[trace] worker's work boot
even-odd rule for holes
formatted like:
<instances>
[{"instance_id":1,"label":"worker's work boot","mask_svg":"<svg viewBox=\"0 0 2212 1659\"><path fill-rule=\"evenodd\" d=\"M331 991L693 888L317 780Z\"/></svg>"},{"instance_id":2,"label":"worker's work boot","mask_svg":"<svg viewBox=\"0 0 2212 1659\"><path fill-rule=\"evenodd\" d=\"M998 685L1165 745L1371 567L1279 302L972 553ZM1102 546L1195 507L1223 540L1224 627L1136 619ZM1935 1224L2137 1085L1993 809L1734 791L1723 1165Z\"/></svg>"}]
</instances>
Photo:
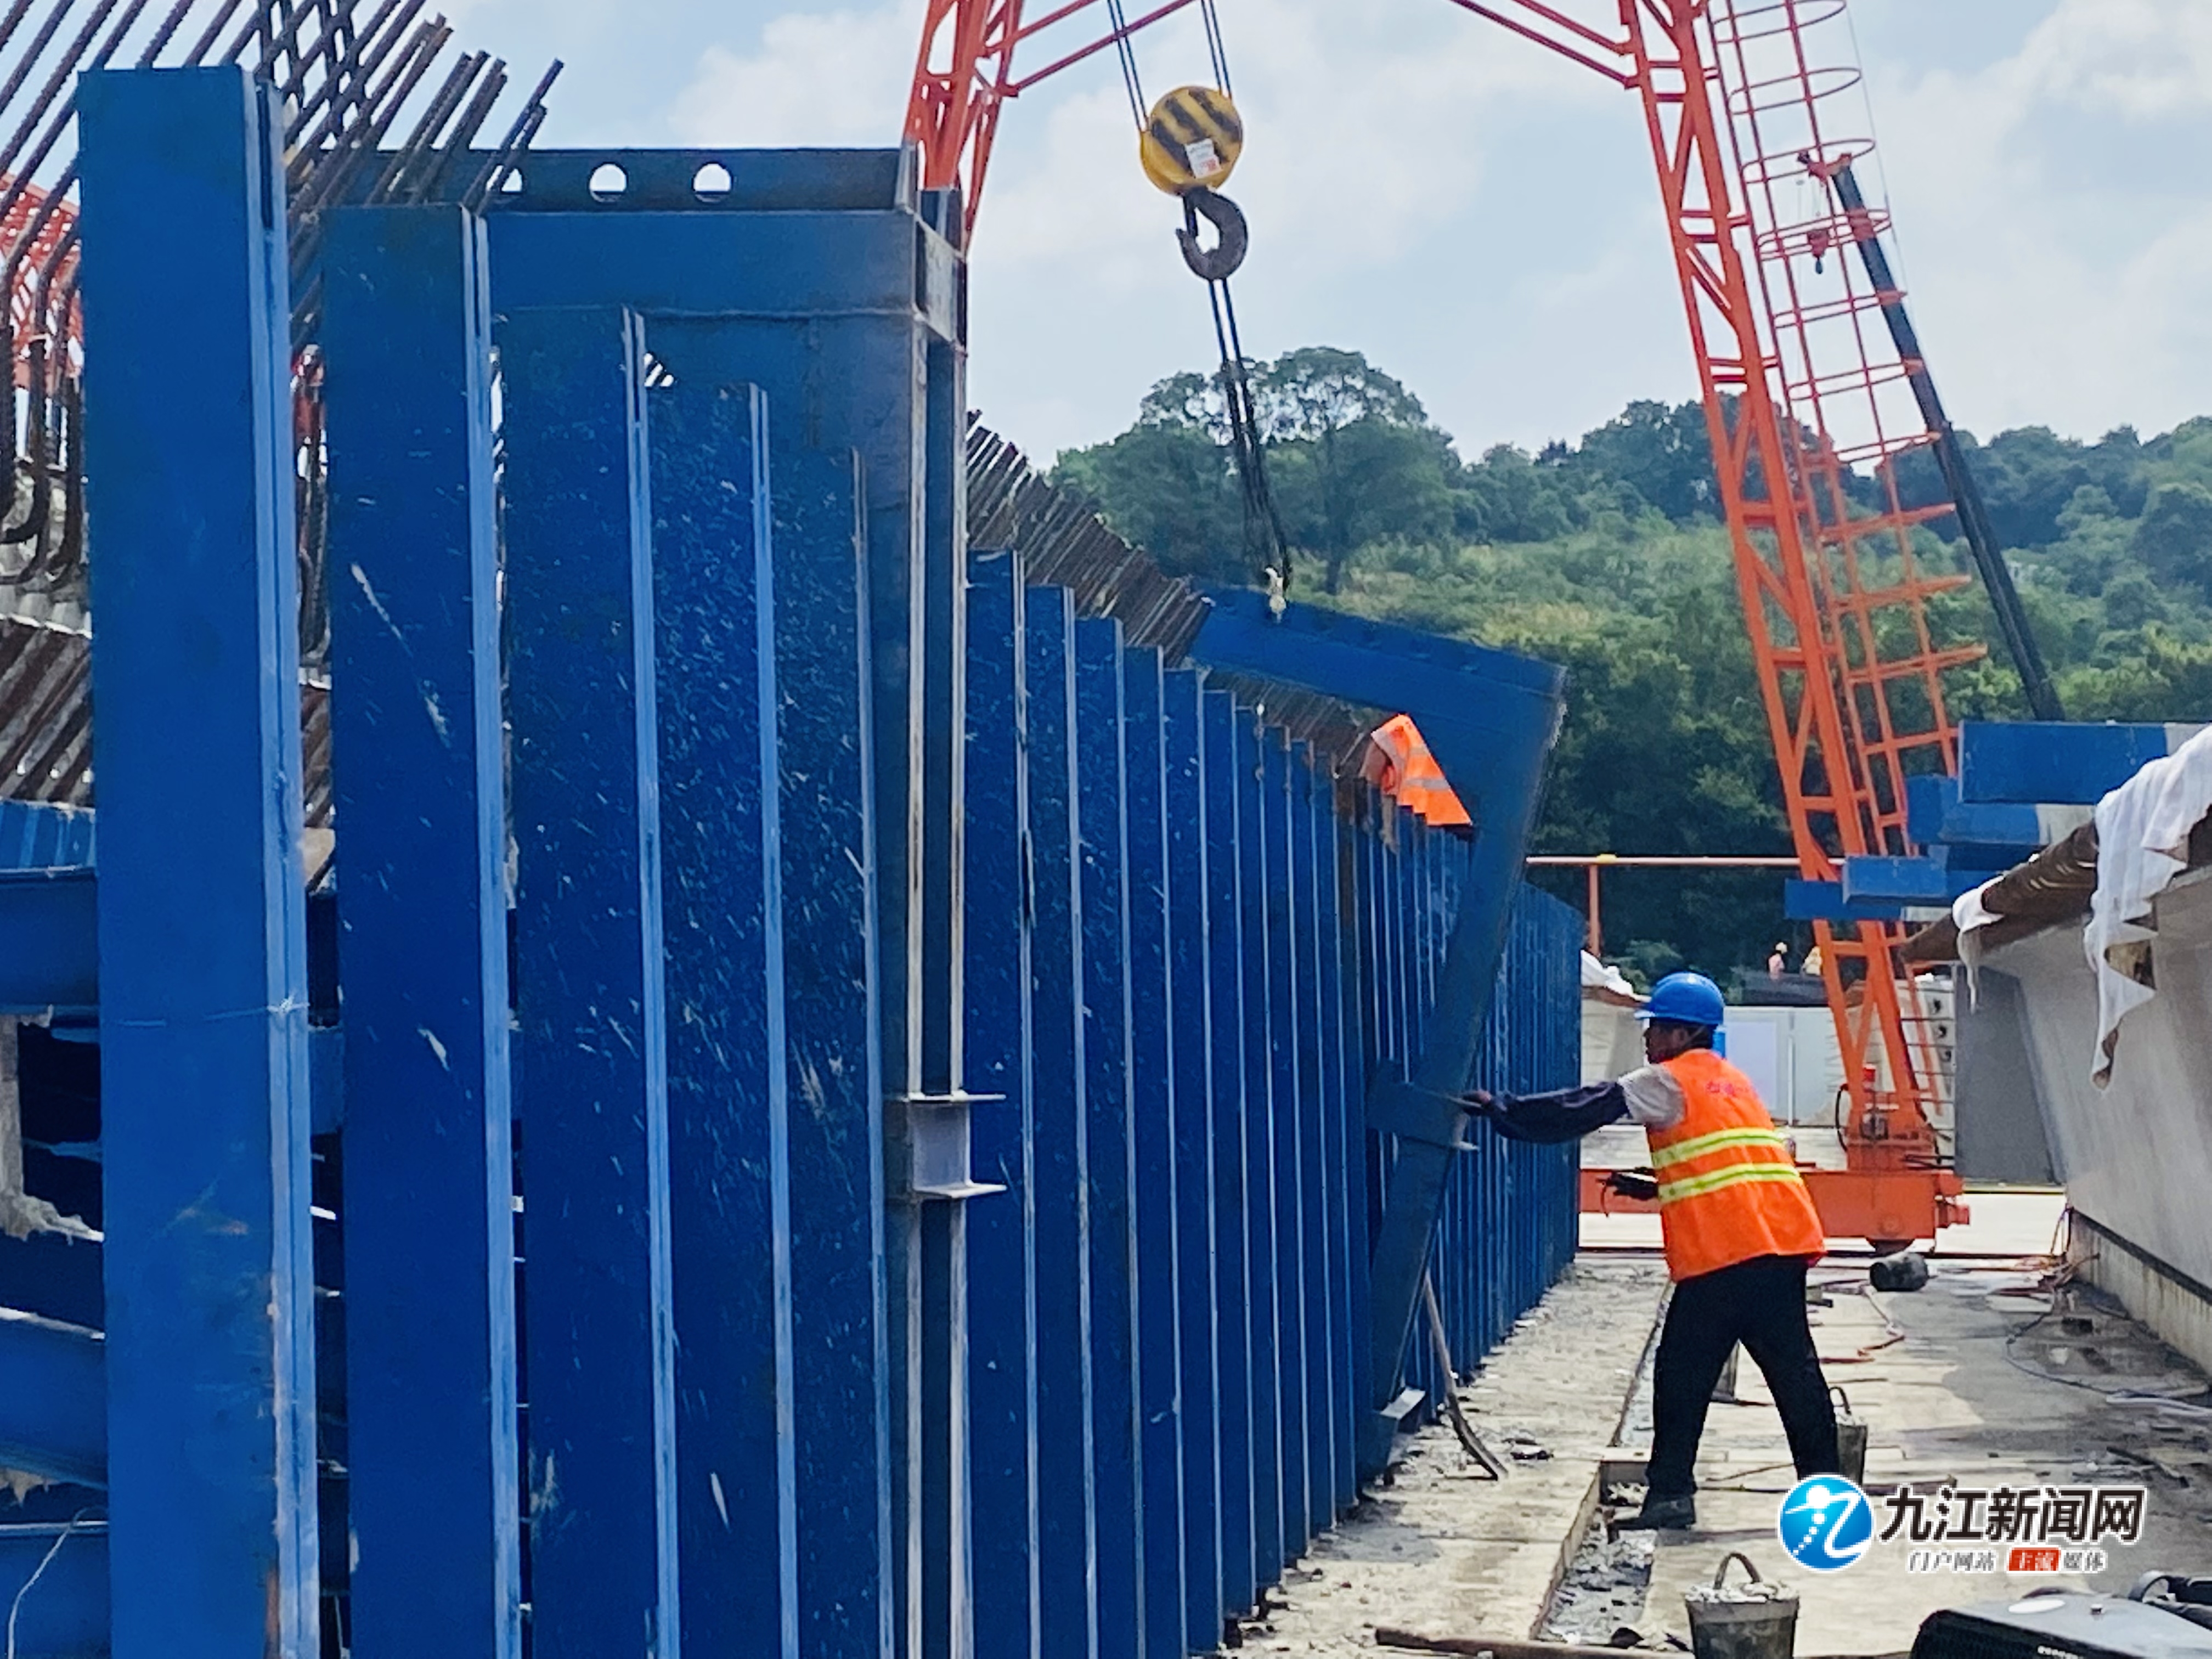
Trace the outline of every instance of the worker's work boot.
<instances>
[{"instance_id":1,"label":"worker's work boot","mask_svg":"<svg viewBox=\"0 0 2212 1659\"><path fill-rule=\"evenodd\" d=\"M1638 1513L1616 1522L1616 1530L1626 1531L1661 1530L1688 1530L1696 1525L1695 1498L1686 1495L1674 1498L1648 1497Z\"/></svg>"}]
</instances>

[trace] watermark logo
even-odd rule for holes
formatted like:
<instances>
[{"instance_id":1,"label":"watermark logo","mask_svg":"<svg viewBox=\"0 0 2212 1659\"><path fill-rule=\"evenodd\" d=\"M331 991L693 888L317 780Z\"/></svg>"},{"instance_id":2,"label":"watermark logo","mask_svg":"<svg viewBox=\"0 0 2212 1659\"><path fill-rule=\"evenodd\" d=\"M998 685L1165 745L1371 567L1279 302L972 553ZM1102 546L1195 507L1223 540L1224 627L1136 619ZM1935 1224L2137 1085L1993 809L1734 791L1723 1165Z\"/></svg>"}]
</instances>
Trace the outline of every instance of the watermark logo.
<instances>
[{"instance_id":1,"label":"watermark logo","mask_svg":"<svg viewBox=\"0 0 2212 1659\"><path fill-rule=\"evenodd\" d=\"M2092 1574L2106 1571L2112 1557L2105 1545L2136 1545L2142 1537L2148 1492L2139 1486L1966 1486L1948 1482L1929 1491L1899 1486L1884 1498L1881 1541L1948 1547L1911 1548L1907 1566L1913 1572Z\"/></svg>"},{"instance_id":2,"label":"watermark logo","mask_svg":"<svg viewBox=\"0 0 2212 1659\"><path fill-rule=\"evenodd\" d=\"M1859 1486L1839 1475L1814 1475L1800 1481L1783 1500L1778 1516L1778 1536L1794 1561L1816 1572L1839 1571L1854 1565L1865 1554L1874 1540L1874 1512L1867 1495Z\"/></svg>"}]
</instances>

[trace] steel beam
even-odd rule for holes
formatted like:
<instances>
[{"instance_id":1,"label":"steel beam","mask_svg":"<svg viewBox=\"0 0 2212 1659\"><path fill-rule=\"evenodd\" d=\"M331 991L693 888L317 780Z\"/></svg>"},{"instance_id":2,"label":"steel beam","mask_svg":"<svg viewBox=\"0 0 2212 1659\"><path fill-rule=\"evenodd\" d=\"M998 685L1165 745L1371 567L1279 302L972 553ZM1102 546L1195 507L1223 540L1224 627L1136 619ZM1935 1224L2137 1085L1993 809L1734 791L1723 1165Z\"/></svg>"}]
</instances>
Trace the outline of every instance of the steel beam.
<instances>
[{"instance_id":1,"label":"steel beam","mask_svg":"<svg viewBox=\"0 0 2212 1659\"><path fill-rule=\"evenodd\" d=\"M112 1572L131 1592L113 1607L111 1650L119 1659L312 1654L319 1643L313 1285L309 1258L307 999L302 869L297 574L282 116L273 88L228 67L88 73L77 91L87 326L88 473L100 550L93 567L94 759L100 790L99 916Z\"/></svg>"},{"instance_id":2,"label":"steel beam","mask_svg":"<svg viewBox=\"0 0 2212 1659\"><path fill-rule=\"evenodd\" d=\"M0 1309L10 1309L94 1329L105 1327L100 1242L60 1232L37 1232L18 1241L0 1234Z\"/></svg>"},{"instance_id":3,"label":"steel beam","mask_svg":"<svg viewBox=\"0 0 2212 1659\"><path fill-rule=\"evenodd\" d=\"M107 1438L103 1346L99 1332L0 1307L0 1466L52 1480L95 1487L106 1485Z\"/></svg>"},{"instance_id":4,"label":"steel beam","mask_svg":"<svg viewBox=\"0 0 2212 1659\"><path fill-rule=\"evenodd\" d=\"M507 1659L520 1652L520 1558L504 764L490 398L491 329L481 223L455 207L349 209L337 215L325 250L326 402L331 466L333 799L345 833L346 880L341 906L346 1123L343 1170L352 1646L365 1657L420 1654Z\"/></svg>"},{"instance_id":5,"label":"steel beam","mask_svg":"<svg viewBox=\"0 0 2212 1659\"><path fill-rule=\"evenodd\" d=\"M1961 801L1971 804L2094 804L2148 763L2178 750L2199 728L2143 723L1965 722L1960 728L1959 790Z\"/></svg>"},{"instance_id":6,"label":"steel beam","mask_svg":"<svg viewBox=\"0 0 2212 1659\"><path fill-rule=\"evenodd\" d=\"M615 1650L675 1659L678 1644L676 1422L660 817L657 774L653 591L641 328L635 315L609 308L507 312L499 331L506 406L507 613L514 832L518 846L516 1109L521 1122L533 1650L542 1659L592 1659Z\"/></svg>"},{"instance_id":7,"label":"steel beam","mask_svg":"<svg viewBox=\"0 0 2212 1659\"><path fill-rule=\"evenodd\" d=\"M88 866L0 870L0 1015L38 1016L50 1011L86 1012L97 1007L99 989L98 915L95 878Z\"/></svg>"}]
</instances>

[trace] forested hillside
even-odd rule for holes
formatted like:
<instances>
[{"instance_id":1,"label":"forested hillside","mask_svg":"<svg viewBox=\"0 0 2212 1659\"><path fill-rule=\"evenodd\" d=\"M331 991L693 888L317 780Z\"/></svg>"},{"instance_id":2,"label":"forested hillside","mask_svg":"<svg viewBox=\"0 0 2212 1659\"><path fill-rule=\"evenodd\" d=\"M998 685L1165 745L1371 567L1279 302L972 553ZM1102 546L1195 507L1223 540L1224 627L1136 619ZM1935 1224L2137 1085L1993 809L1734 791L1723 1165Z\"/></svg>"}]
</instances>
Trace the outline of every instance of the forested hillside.
<instances>
[{"instance_id":1,"label":"forested hillside","mask_svg":"<svg viewBox=\"0 0 2212 1659\"><path fill-rule=\"evenodd\" d=\"M1275 495L1293 550L1298 596L1546 657L1571 669L1571 708L1537 841L1541 852L1788 852L1779 791L1722 529L1702 410L1638 402L1601 428L1531 453L1501 445L1468 462L1406 386L1353 354L1313 347L1253 368ZM2147 440L2124 428L2089 443L2029 427L1967 444L2071 719L2212 720L2212 416ZM1190 374L1156 386L1129 429L1109 443L1060 455L1054 477L1089 495L1115 527L1174 571L1217 581L1249 581L1239 485L1230 465L1220 405L1208 378ZM1807 939L1780 921L1778 883L1770 875L1663 876L1620 871L1607 878L1607 951L1649 975L1686 961L1717 974L1761 961L1777 939ZM1962 718L2023 713L2009 668L1996 659L1954 676L1954 709ZM1978 587L1936 601L1937 627L1953 639L1996 639ZM1954 522L1944 518L1923 531L1919 553L1935 568L1967 568ZM1909 505L1942 498L1936 468L1922 456L1898 480ZM1578 878L1547 883L1579 904Z\"/></svg>"}]
</instances>

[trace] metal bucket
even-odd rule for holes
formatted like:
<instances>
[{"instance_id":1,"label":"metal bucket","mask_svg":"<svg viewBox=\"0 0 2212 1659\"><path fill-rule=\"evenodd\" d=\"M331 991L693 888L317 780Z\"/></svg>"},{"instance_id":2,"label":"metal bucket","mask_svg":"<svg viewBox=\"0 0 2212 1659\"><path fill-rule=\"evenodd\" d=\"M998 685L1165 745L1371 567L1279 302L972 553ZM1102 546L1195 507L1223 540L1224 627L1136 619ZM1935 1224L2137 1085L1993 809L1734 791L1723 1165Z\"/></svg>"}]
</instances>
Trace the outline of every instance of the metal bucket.
<instances>
[{"instance_id":1,"label":"metal bucket","mask_svg":"<svg viewBox=\"0 0 2212 1659\"><path fill-rule=\"evenodd\" d=\"M1866 1460L1869 1444L1869 1424L1853 1413L1845 1391L1838 1385L1830 1389L1832 1398L1837 1404L1836 1418L1840 1473L1856 1486L1864 1486Z\"/></svg>"},{"instance_id":2,"label":"metal bucket","mask_svg":"<svg viewBox=\"0 0 2212 1659\"><path fill-rule=\"evenodd\" d=\"M1799 1599L1778 1584L1762 1580L1748 1558L1734 1551L1723 1559L1711 1587L1695 1587L1685 1596L1695 1659L1792 1659ZM1730 1588L1724 1583L1730 1562L1741 1563L1749 1583Z\"/></svg>"}]
</instances>

